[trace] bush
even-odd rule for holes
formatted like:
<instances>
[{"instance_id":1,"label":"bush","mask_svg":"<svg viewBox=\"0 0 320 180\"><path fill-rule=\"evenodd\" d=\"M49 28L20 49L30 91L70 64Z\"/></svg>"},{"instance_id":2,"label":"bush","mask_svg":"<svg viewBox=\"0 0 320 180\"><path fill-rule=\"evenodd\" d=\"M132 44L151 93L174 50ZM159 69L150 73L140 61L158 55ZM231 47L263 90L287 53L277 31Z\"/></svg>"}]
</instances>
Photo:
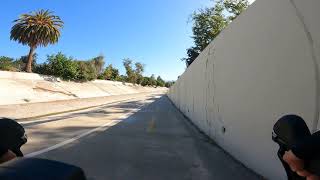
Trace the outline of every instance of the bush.
<instances>
[{"instance_id":1,"label":"bush","mask_svg":"<svg viewBox=\"0 0 320 180\"><path fill-rule=\"evenodd\" d=\"M119 70L115 68L110 64L110 65L106 67L103 73L98 76L98 79L109 80L115 81L119 79Z\"/></svg>"},{"instance_id":2,"label":"bush","mask_svg":"<svg viewBox=\"0 0 320 180\"><path fill-rule=\"evenodd\" d=\"M99 56L93 60L87 61L77 61L70 57L69 59L65 54L59 53L58 54L54 54L49 56L47 56L47 62L36 66L35 71L35 72L40 74L51 75L62 78L64 80L69 80L85 82L86 81L90 81L95 79L99 76L97 71L101 71L101 66L103 66L103 58Z\"/></svg>"},{"instance_id":3,"label":"bush","mask_svg":"<svg viewBox=\"0 0 320 180\"><path fill-rule=\"evenodd\" d=\"M56 54L58 55L54 55L48 56L49 72L52 75L60 77L65 80L75 80L77 76L77 64L73 62L74 61L70 58L67 58L66 56L61 53Z\"/></svg>"},{"instance_id":4,"label":"bush","mask_svg":"<svg viewBox=\"0 0 320 180\"><path fill-rule=\"evenodd\" d=\"M78 69L77 63L74 62L72 58L67 58L64 54L60 53L52 55L51 55L47 57L47 62L41 65L38 65L36 69L36 72L43 74L51 75L62 78L62 79L67 80L76 80L78 75L77 69Z\"/></svg>"},{"instance_id":5,"label":"bush","mask_svg":"<svg viewBox=\"0 0 320 180\"><path fill-rule=\"evenodd\" d=\"M77 76L76 80L83 82L88 81L89 81L93 80L97 78L97 73L94 64L88 61L76 61L77 67Z\"/></svg>"},{"instance_id":6,"label":"bush","mask_svg":"<svg viewBox=\"0 0 320 180\"><path fill-rule=\"evenodd\" d=\"M174 81L169 81L165 83L165 87L169 88L176 82Z\"/></svg>"},{"instance_id":7,"label":"bush","mask_svg":"<svg viewBox=\"0 0 320 180\"><path fill-rule=\"evenodd\" d=\"M149 77L143 77L141 84L143 86L147 86L151 85L151 82Z\"/></svg>"},{"instance_id":8,"label":"bush","mask_svg":"<svg viewBox=\"0 0 320 180\"><path fill-rule=\"evenodd\" d=\"M42 63L44 64L40 64L36 65L33 71L35 73L46 75L52 75L50 66L46 63Z\"/></svg>"},{"instance_id":9,"label":"bush","mask_svg":"<svg viewBox=\"0 0 320 180\"><path fill-rule=\"evenodd\" d=\"M18 59L15 60L15 59L8 57L4 56L0 56L0 70L9 71L17 71L21 72L25 71L25 69L27 62L27 56L22 56ZM35 70L37 65L36 62L37 58L37 54L34 54L33 57L32 68L33 72Z\"/></svg>"},{"instance_id":10,"label":"bush","mask_svg":"<svg viewBox=\"0 0 320 180\"><path fill-rule=\"evenodd\" d=\"M165 85L165 81L159 76L158 75L156 82L156 86L164 87Z\"/></svg>"},{"instance_id":11,"label":"bush","mask_svg":"<svg viewBox=\"0 0 320 180\"><path fill-rule=\"evenodd\" d=\"M9 71L17 71L17 68L15 66L13 61L14 61L13 59L8 57L2 56L0 58L0 70Z\"/></svg>"}]
</instances>

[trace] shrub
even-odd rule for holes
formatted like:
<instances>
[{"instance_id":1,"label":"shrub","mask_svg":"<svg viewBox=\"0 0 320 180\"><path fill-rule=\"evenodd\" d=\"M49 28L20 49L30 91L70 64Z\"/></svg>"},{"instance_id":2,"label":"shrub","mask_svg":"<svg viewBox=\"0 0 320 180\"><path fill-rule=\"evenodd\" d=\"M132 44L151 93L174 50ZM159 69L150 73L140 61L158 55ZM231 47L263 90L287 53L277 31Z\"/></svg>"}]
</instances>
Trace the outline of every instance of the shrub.
<instances>
[{"instance_id":1,"label":"shrub","mask_svg":"<svg viewBox=\"0 0 320 180\"><path fill-rule=\"evenodd\" d=\"M94 64L88 61L76 61L77 67L77 76L76 80L83 82L85 81L89 81L93 80L97 78L97 73Z\"/></svg>"},{"instance_id":2,"label":"shrub","mask_svg":"<svg viewBox=\"0 0 320 180\"><path fill-rule=\"evenodd\" d=\"M1 56L0 59L0 70L9 71L17 71L17 68L14 66L13 59L9 57L3 56Z\"/></svg>"},{"instance_id":3,"label":"shrub","mask_svg":"<svg viewBox=\"0 0 320 180\"><path fill-rule=\"evenodd\" d=\"M169 88L176 82L174 81L169 81L165 83L165 87Z\"/></svg>"},{"instance_id":4,"label":"shrub","mask_svg":"<svg viewBox=\"0 0 320 180\"><path fill-rule=\"evenodd\" d=\"M48 56L47 62L48 63L41 66L40 67L40 71L47 72L44 74L53 75L59 77L60 77L65 80L76 80L78 75L78 68L77 63L74 62L72 58L67 58L64 54L60 53L57 54Z\"/></svg>"},{"instance_id":5,"label":"shrub","mask_svg":"<svg viewBox=\"0 0 320 180\"><path fill-rule=\"evenodd\" d=\"M150 78L148 77L143 77L143 79L141 83L142 86L147 86L151 85L150 80Z\"/></svg>"},{"instance_id":6,"label":"shrub","mask_svg":"<svg viewBox=\"0 0 320 180\"><path fill-rule=\"evenodd\" d=\"M110 64L110 65L106 67L103 73L101 74L100 75L98 78L106 80L110 80L115 81L119 79L119 70L115 68Z\"/></svg>"},{"instance_id":7,"label":"shrub","mask_svg":"<svg viewBox=\"0 0 320 180\"><path fill-rule=\"evenodd\" d=\"M55 54L47 56L47 62L36 66L34 71L40 74L51 75L62 78L64 80L69 80L85 82L86 81L90 81L96 79L98 76L98 72L102 67L104 63L102 55L89 61L77 61L70 57L69 58L65 55L61 53L57 53L59 54Z\"/></svg>"},{"instance_id":8,"label":"shrub","mask_svg":"<svg viewBox=\"0 0 320 180\"><path fill-rule=\"evenodd\" d=\"M165 85L165 81L159 76L158 75L156 82L156 86L164 87Z\"/></svg>"}]
</instances>

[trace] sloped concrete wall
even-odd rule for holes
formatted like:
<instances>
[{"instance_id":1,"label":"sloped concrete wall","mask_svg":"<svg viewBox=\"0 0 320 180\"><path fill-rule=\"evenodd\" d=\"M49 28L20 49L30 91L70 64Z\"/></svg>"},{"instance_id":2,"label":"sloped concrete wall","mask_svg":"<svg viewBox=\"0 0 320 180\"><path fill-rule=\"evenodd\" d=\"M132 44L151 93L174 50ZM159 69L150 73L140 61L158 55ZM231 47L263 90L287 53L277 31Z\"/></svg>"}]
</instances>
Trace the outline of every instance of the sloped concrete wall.
<instances>
[{"instance_id":1,"label":"sloped concrete wall","mask_svg":"<svg viewBox=\"0 0 320 180\"><path fill-rule=\"evenodd\" d=\"M0 71L0 105L17 104L40 102L46 102L51 101L72 99L85 98L99 97L117 95L122 95L146 92L156 92L160 91L165 92L168 88L162 88L144 87L127 83L118 82L101 80L97 80L89 82L83 83L70 82L58 80L58 79L51 76L45 76L33 73L10 72L6 71Z\"/></svg>"},{"instance_id":2,"label":"sloped concrete wall","mask_svg":"<svg viewBox=\"0 0 320 180\"><path fill-rule=\"evenodd\" d=\"M171 89L168 94L173 103L201 129L229 153L245 165L268 179L286 179L285 172L276 156L277 146L271 139L272 128L277 119L286 114L297 114L303 117L311 129L316 130L318 125L319 115L319 74L320 54L320 10L320 0L258 0L219 35L200 55L197 59L185 72Z\"/></svg>"}]
</instances>

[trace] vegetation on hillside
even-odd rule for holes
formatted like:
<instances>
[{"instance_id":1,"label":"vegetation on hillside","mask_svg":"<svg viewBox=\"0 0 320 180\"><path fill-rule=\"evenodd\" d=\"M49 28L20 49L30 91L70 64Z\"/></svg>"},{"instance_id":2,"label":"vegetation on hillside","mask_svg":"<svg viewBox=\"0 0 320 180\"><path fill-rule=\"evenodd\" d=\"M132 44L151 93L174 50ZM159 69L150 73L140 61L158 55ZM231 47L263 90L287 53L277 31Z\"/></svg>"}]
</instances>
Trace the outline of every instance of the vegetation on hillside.
<instances>
[{"instance_id":1,"label":"vegetation on hillside","mask_svg":"<svg viewBox=\"0 0 320 180\"><path fill-rule=\"evenodd\" d=\"M247 0L219 0L215 2L215 6L208 8L200 9L192 14L191 19L193 23L193 27L192 27L194 46L187 49L187 57L180 59L186 63L187 67L192 64L192 63L204 49L208 46L210 42L214 40L226 26L230 23L247 8L249 4Z\"/></svg>"},{"instance_id":2,"label":"vegetation on hillside","mask_svg":"<svg viewBox=\"0 0 320 180\"><path fill-rule=\"evenodd\" d=\"M105 61L103 56L98 56L88 60L77 60L71 57L67 57L66 55L61 53L56 54L48 55L46 61L41 64L37 64L37 54L33 54L33 59L32 68L33 72L45 75L50 75L61 78L64 80L68 80L72 81L81 82L89 81L97 79L104 80L121 81L144 86L163 87L169 87L175 82L171 81L165 82L159 75L156 80L154 75L147 77L143 76L145 65L139 62L134 63L134 68L133 65L133 61L130 59L124 59L123 62L124 67L126 70L126 75L120 75L118 69L114 67L110 64L104 68ZM18 59L2 56L0 58L0 70L21 72L25 71L26 64L28 59L25 55Z\"/></svg>"}]
</instances>

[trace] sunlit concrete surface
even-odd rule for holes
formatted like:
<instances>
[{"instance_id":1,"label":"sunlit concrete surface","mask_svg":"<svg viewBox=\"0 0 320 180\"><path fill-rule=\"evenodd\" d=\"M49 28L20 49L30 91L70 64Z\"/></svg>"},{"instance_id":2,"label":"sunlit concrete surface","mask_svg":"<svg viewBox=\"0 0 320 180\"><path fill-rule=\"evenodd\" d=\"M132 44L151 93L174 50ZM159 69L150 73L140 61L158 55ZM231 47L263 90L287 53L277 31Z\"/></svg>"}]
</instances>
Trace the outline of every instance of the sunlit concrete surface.
<instances>
[{"instance_id":1,"label":"sunlit concrete surface","mask_svg":"<svg viewBox=\"0 0 320 180\"><path fill-rule=\"evenodd\" d=\"M19 104L54 101L61 100L79 99L84 98L102 97L118 95L123 95L139 93L160 91L168 89L166 88L143 87L139 85L134 85L130 83L124 83L115 81L99 80L92 81L83 83L79 83L70 81L63 81L55 77L31 73L0 71L0 105Z\"/></svg>"},{"instance_id":2,"label":"sunlit concrete surface","mask_svg":"<svg viewBox=\"0 0 320 180\"><path fill-rule=\"evenodd\" d=\"M26 129L29 139L28 143L21 150L29 157L47 158L77 165L83 168L89 180L119 179L124 180L164 180L190 179L198 180L227 179L262 179L236 161L208 138L199 132L171 103L167 97L162 94L155 94L121 102L85 110L26 121L21 122Z\"/></svg>"},{"instance_id":3,"label":"sunlit concrete surface","mask_svg":"<svg viewBox=\"0 0 320 180\"><path fill-rule=\"evenodd\" d=\"M297 114L303 117L310 128L314 131L319 128L319 109L320 85L319 81L320 47L320 0L257 0L219 35L200 55L179 79L170 90L169 97L180 110L197 126L234 157L256 172L269 179L286 179L285 172L276 155L278 146L271 140L272 128L277 119L286 114Z\"/></svg>"},{"instance_id":4,"label":"sunlit concrete surface","mask_svg":"<svg viewBox=\"0 0 320 180\"><path fill-rule=\"evenodd\" d=\"M0 113L2 117L7 117L15 119L27 119L25 120L33 119L34 117L64 112L71 111L88 108L102 105L106 105L112 103L129 100L154 94L167 92L165 91L160 91L158 92L149 92L130 94L126 94L109 96L90 98L84 98L64 100L44 102L30 103L18 104L4 105L0 105Z\"/></svg>"}]
</instances>

